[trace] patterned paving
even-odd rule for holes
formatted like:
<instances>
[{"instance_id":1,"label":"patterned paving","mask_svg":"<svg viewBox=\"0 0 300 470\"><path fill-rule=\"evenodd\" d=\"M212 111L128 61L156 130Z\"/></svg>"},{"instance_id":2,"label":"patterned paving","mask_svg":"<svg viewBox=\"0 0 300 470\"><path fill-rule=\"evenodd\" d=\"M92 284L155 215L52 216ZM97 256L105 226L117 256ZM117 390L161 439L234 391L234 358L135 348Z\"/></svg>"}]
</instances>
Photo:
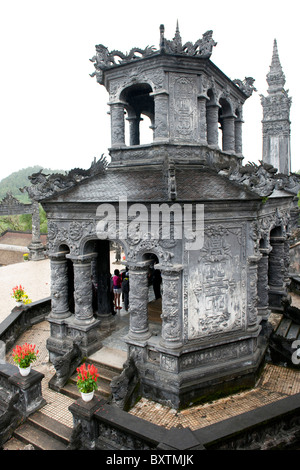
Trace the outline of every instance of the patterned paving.
<instances>
[{"instance_id":1,"label":"patterned paving","mask_svg":"<svg viewBox=\"0 0 300 470\"><path fill-rule=\"evenodd\" d=\"M270 403L290 395L300 392L300 371L267 364L255 388L250 390L208 403L190 408L182 411L178 411L142 398L130 412L131 414L169 429L174 426L190 427L192 430L200 428ZM38 360L34 365L35 369L45 374L42 384L42 392L47 404L40 410L46 415L53 418L70 427L73 425L73 419L68 407L74 402L70 398L53 391L48 386L48 382L54 374L54 367L49 363L45 340L49 337L49 324L45 321L34 326L19 338L18 344L29 342L37 345L40 352ZM11 351L7 351L6 362L13 363Z\"/></svg>"}]
</instances>

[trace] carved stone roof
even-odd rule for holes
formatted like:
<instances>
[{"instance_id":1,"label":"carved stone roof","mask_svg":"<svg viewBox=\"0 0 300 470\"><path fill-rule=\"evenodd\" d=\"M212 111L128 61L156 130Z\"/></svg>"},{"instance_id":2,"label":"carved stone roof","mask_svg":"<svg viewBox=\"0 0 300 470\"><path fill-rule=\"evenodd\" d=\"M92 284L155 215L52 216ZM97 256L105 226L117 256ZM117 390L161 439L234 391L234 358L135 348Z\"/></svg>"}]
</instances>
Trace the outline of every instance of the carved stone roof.
<instances>
[{"instance_id":1,"label":"carved stone roof","mask_svg":"<svg viewBox=\"0 0 300 470\"><path fill-rule=\"evenodd\" d=\"M115 168L97 176L85 180L68 190L45 200L56 202L86 202L117 202L125 195L128 201L138 202L191 201L257 199L258 195L247 187L230 180L227 176L218 174L215 170L201 167L186 167L174 166L167 171L162 167L149 167L132 170Z\"/></svg>"}]
</instances>

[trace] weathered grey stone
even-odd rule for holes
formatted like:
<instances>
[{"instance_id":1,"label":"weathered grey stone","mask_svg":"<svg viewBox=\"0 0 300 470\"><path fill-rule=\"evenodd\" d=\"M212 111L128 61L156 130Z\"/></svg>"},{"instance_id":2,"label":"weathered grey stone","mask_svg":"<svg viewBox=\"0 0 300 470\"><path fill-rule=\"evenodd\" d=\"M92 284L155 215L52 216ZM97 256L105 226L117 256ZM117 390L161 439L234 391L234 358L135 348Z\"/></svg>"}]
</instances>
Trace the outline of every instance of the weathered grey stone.
<instances>
[{"instance_id":1,"label":"weathered grey stone","mask_svg":"<svg viewBox=\"0 0 300 470\"><path fill-rule=\"evenodd\" d=\"M178 26L173 41L167 40L160 26L160 48L132 49L128 55L98 45L93 59L96 79L108 91L111 120L111 162L108 166L103 158L88 171L73 169L66 175L47 176L41 172L33 176L30 192L41 202L48 215L48 242L52 273L52 311L50 316L51 336L47 343L52 362L66 353L74 338L81 337L81 350L86 354L101 345L96 329L108 327L110 280L108 273L109 244L113 242L123 247L130 278L130 323L127 338L128 358L134 360L142 395L178 407L219 394L253 385L267 349L267 337L264 326L271 308L282 309L282 300L287 298L289 259L289 235L295 220L299 177L274 167L270 146L265 145L262 162L242 165L242 137L243 105L255 90L253 77L232 81L217 69L209 60L214 44L211 30L194 44L182 42ZM283 85L276 50L268 79L270 96L262 101L264 112L264 140L282 117L275 115L279 90ZM148 268L155 263L162 276L162 301L161 324L154 335L149 325L148 300ZM140 125L143 113L150 118L153 135L153 143L140 145ZM130 146L125 144L125 118L130 122ZM288 123L289 102L283 92L281 102ZM200 223L204 206L204 222ZM283 153L287 165L288 153Z\"/></svg>"}]
</instances>

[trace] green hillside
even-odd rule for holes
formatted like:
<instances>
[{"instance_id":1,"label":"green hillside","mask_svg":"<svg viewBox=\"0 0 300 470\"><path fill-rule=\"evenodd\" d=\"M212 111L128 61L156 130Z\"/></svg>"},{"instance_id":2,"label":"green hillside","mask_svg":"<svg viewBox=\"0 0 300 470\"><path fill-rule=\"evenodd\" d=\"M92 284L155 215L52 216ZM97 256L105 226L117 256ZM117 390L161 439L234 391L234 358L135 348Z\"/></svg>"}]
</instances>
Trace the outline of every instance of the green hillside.
<instances>
[{"instance_id":1,"label":"green hillside","mask_svg":"<svg viewBox=\"0 0 300 470\"><path fill-rule=\"evenodd\" d=\"M29 186L30 184L28 177L29 176L43 169L43 172L47 174L52 173L65 173L61 170L53 170L36 165L31 167L24 168L12 173L12 174L5 178L0 181L0 200L4 198L7 192L11 192L14 197L15 197L23 203L30 202L27 193L20 192L19 188L23 188L25 186Z\"/></svg>"},{"instance_id":2,"label":"green hillside","mask_svg":"<svg viewBox=\"0 0 300 470\"><path fill-rule=\"evenodd\" d=\"M18 189L30 185L29 176L43 169L44 174L55 173L65 173L61 170L53 170L41 167L42 166L35 166L22 169L15 172L0 181L0 201L4 198L7 193L10 193L22 203L31 203L27 193L23 193ZM22 214L18 215L0 216L0 234L7 230L28 231L32 231L32 218L31 214ZM45 212L40 205L40 224L41 233L47 233L47 221Z\"/></svg>"}]
</instances>

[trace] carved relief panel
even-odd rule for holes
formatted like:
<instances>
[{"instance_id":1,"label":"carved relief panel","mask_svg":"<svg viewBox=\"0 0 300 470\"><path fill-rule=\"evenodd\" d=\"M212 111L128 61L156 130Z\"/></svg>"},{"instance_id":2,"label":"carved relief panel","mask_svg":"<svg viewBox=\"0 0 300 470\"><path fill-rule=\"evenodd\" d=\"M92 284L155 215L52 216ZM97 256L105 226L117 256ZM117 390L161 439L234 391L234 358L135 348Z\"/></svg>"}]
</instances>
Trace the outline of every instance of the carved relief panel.
<instances>
[{"instance_id":1,"label":"carved relief panel","mask_svg":"<svg viewBox=\"0 0 300 470\"><path fill-rule=\"evenodd\" d=\"M188 309L187 327L188 331L188 339L199 338L239 329L245 324L246 308L245 276L246 276L244 253L242 247L243 227L233 227L207 226L205 233L204 249L200 250L197 261L190 265L188 277L188 297L187 301Z\"/></svg>"},{"instance_id":2,"label":"carved relief panel","mask_svg":"<svg viewBox=\"0 0 300 470\"><path fill-rule=\"evenodd\" d=\"M197 133L198 124L197 109L197 95L198 91L197 84L197 77L184 74L172 74L171 72L169 80L169 88L170 110L169 114L170 118L170 137L176 141L196 142L200 139Z\"/></svg>"}]
</instances>

